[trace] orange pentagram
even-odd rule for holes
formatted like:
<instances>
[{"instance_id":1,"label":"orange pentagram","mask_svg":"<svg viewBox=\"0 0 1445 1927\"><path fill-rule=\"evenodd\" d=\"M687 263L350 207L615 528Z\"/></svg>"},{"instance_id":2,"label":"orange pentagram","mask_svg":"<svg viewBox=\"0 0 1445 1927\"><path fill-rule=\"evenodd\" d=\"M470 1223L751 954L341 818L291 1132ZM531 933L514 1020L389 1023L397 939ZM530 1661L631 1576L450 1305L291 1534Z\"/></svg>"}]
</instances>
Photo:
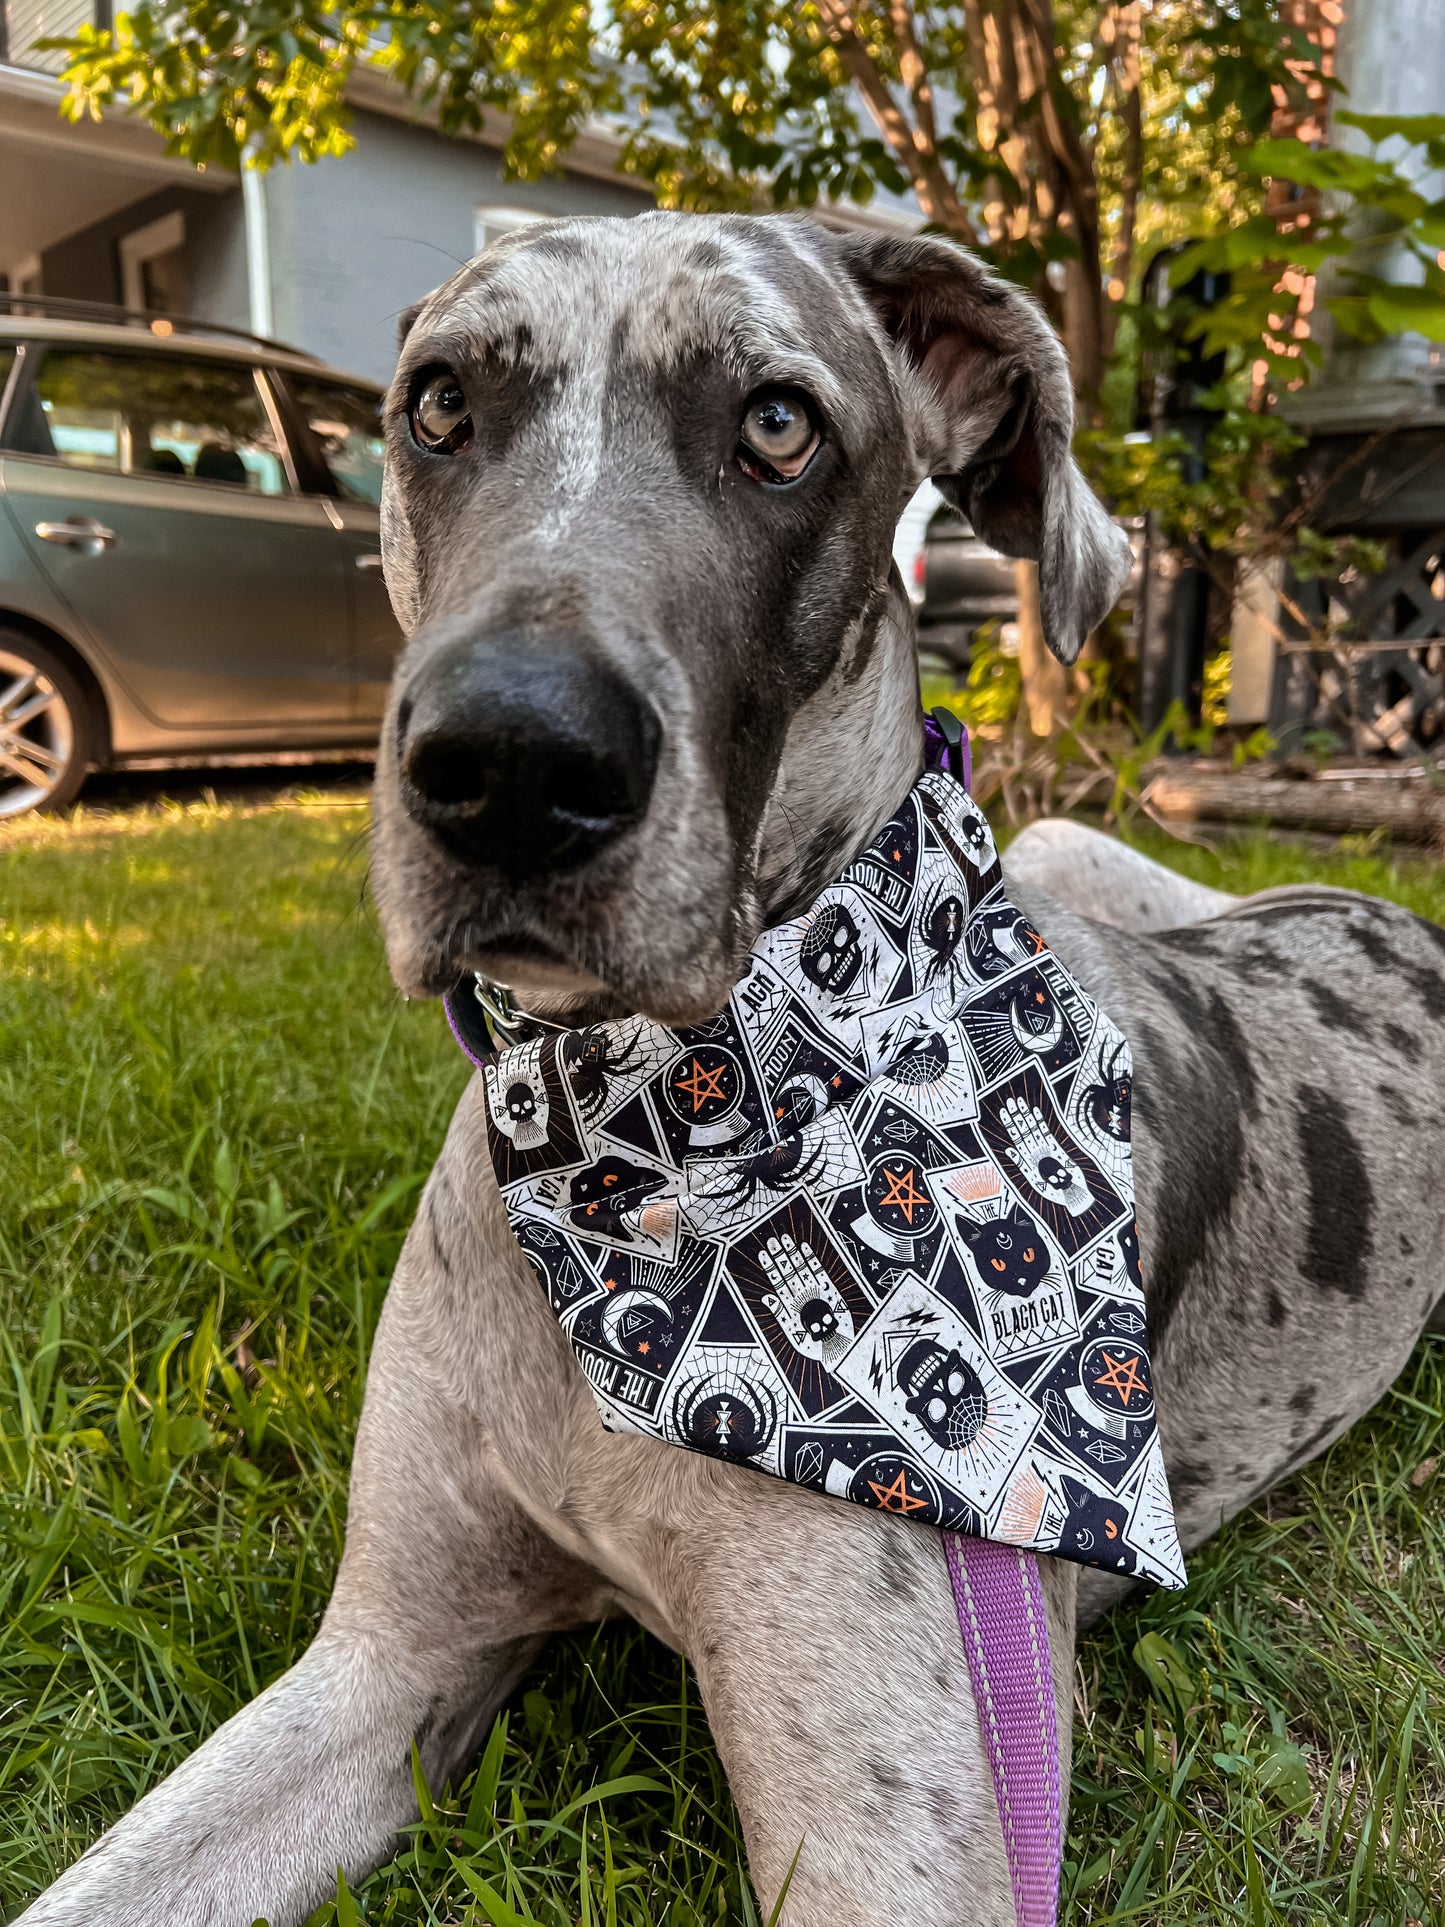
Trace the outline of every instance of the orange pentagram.
<instances>
[{"instance_id":1,"label":"orange pentagram","mask_svg":"<svg viewBox=\"0 0 1445 1927\"><path fill-rule=\"evenodd\" d=\"M880 1509L901 1514L906 1514L926 1507L927 1499L911 1497L906 1490L906 1470L900 1469L893 1483L886 1488L871 1480L868 1483Z\"/></svg>"},{"instance_id":2,"label":"orange pentagram","mask_svg":"<svg viewBox=\"0 0 1445 1927\"><path fill-rule=\"evenodd\" d=\"M1108 1365L1108 1370L1093 1381L1098 1385L1107 1387L1118 1395L1121 1405L1127 1407L1134 1392L1138 1391L1143 1396L1147 1396L1149 1387L1139 1371L1141 1361L1138 1353L1126 1359L1115 1359L1105 1349L1102 1354Z\"/></svg>"},{"instance_id":3,"label":"orange pentagram","mask_svg":"<svg viewBox=\"0 0 1445 1927\"><path fill-rule=\"evenodd\" d=\"M914 1182L915 1172L911 1166L905 1167L902 1173L895 1174L884 1166L883 1175L889 1188L879 1203L879 1209L895 1206L903 1211L908 1224L912 1227L914 1207L929 1204L928 1195L918 1190Z\"/></svg>"},{"instance_id":4,"label":"orange pentagram","mask_svg":"<svg viewBox=\"0 0 1445 1927\"><path fill-rule=\"evenodd\" d=\"M692 1095L694 1115L700 1110L705 1102L713 1099L727 1103L727 1093L722 1087L722 1080L726 1073L726 1065L720 1065L712 1071L706 1070L695 1056L692 1062L692 1075L690 1079L680 1078L676 1080L674 1088Z\"/></svg>"}]
</instances>

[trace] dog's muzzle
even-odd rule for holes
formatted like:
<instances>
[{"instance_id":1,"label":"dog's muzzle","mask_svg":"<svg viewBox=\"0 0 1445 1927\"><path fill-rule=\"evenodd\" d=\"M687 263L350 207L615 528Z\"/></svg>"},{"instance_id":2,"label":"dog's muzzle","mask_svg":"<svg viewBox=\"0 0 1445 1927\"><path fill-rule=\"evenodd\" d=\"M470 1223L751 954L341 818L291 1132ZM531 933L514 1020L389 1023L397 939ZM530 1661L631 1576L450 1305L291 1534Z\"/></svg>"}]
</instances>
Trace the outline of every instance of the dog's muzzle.
<instances>
[{"instance_id":1,"label":"dog's muzzle","mask_svg":"<svg viewBox=\"0 0 1445 1927\"><path fill-rule=\"evenodd\" d=\"M499 870L514 884L581 866L643 818L651 796L662 733L656 713L618 674L581 643L502 637L454 641L424 663L409 682L396 715L396 747L401 797L408 814L457 858L470 865Z\"/></svg>"}]
</instances>

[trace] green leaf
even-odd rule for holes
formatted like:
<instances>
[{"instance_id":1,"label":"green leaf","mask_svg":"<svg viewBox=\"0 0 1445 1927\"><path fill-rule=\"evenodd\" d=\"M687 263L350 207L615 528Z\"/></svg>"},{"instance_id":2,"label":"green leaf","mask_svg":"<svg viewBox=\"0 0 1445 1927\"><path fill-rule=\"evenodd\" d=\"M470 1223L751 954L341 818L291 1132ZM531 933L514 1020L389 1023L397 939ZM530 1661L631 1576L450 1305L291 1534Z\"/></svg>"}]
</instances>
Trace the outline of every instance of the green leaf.
<instances>
[{"instance_id":1,"label":"green leaf","mask_svg":"<svg viewBox=\"0 0 1445 1927\"><path fill-rule=\"evenodd\" d=\"M62 1340L62 1305L59 1293L52 1295L47 1302L41 1329L41 1341L32 1368L32 1400L37 1425L44 1426L49 1407L49 1397Z\"/></svg>"},{"instance_id":2,"label":"green leaf","mask_svg":"<svg viewBox=\"0 0 1445 1927\"><path fill-rule=\"evenodd\" d=\"M1300 1748L1286 1738L1271 1733L1264 1736L1262 1742L1263 1754L1258 1767L1258 1780L1261 1787L1267 1789L1286 1811L1296 1813L1307 1811L1313 1803L1313 1794L1307 1766Z\"/></svg>"},{"instance_id":3,"label":"green leaf","mask_svg":"<svg viewBox=\"0 0 1445 1927\"><path fill-rule=\"evenodd\" d=\"M503 1713L495 1721L476 1772L464 1823L464 1830L479 1834L490 1827L503 1767L507 1740L508 1718Z\"/></svg>"},{"instance_id":4,"label":"green leaf","mask_svg":"<svg viewBox=\"0 0 1445 1927\"><path fill-rule=\"evenodd\" d=\"M1426 287L1393 287L1381 288L1366 297L1369 316L1384 334L1416 332L1433 341L1445 342L1445 297Z\"/></svg>"},{"instance_id":5,"label":"green leaf","mask_svg":"<svg viewBox=\"0 0 1445 1927\"><path fill-rule=\"evenodd\" d=\"M156 1205L198 1228L203 1230L208 1228L209 1220L203 1208L191 1194L157 1187L146 1187L141 1194L143 1199Z\"/></svg>"},{"instance_id":6,"label":"green leaf","mask_svg":"<svg viewBox=\"0 0 1445 1927\"><path fill-rule=\"evenodd\" d=\"M412 1779L421 1817L429 1826L435 1826L437 1819L434 1803L421 1761L416 1741L412 1740L410 1752L410 1762Z\"/></svg>"},{"instance_id":7,"label":"green leaf","mask_svg":"<svg viewBox=\"0 0 1445 1927\"><path fill-rule=\"evenodd\" d=\"M1361 114L1349 109L1339 109L1334 116L1336 121L1359 129L1373 143L1378 144L1392 137L1398 137L1412 144L1424 144L1445 138L1445 114L1401 115Z\"/></svg>"},{"instance_id":8,"label":"green leaf","mask_svg":"<svg viewBox=\"0 0 1445 1927\"><path fill-rule=\"evenodd\" d=\"M205 1450L213 1443L213 1436L209 1426L203 1418L193 1417L174 1417L169 1421L166 1434L169 1451L173 1458L183 1458Z\"/></svg>"},{"instance_id":9,"label":"green leaf","mask_svg":"<svg viewBox=\"0 0 1445 1927\"><path fill-rule=\"evenodd\" d=\"M359 1927L359 1917L342 1869L338 1864L336 1871L336 1892L335 1897L336 1927Z\"/></svg>"},{"instance_id":10,"label":"green leaf","mask_svg":"<svg viewBox=\"0 0 1445 1927\"><path fill-rule=\"evenodd\" d=\"M115 1420L117 1437L126 1466L133 1480L142 1487L150 1483L150 1474L141 1441L140 1428L131 1405L128 1391L117 1406Z\"/></svg>"},{"instance_id":11,"label":"green leaf","mask_svg":"<svg viewBox=\"0 0 1445 1927\"><path fill-rule=\"evenodd\" d=\"M469 1864L453 1855L451 1864L480 1905L493 1927L538 1927L531 1915L519 1915L509 1907L495 1891Z\"/></svg>"},{"instance_id":12,"label":"green leaf","mask_svg":"<svg viewBox=\"0 0 1445 1927\"><path fill-rule=\"evenodd\" d=\"M561 1826L584 1807L618 1795L643 1792L665 1794L670 1790L665 1784L645 1775L623 1775L625 1776L593 1786L562 1810L551 1817L551 1824Z\"/></svg>"},{"instance_id":13,"label":"green leaf","mask_svg":"<svg viewBox=\"0 0 1445 1927\"><path fill-rule=\"evenodd\" d=\"M1160 1633L1151 1630L1134 1645L1133 1655L1156 1697L1185 1713L1197 1702L1200 1692L1199 1683L1180 1650Z\"/></svg>"}]
</instances>

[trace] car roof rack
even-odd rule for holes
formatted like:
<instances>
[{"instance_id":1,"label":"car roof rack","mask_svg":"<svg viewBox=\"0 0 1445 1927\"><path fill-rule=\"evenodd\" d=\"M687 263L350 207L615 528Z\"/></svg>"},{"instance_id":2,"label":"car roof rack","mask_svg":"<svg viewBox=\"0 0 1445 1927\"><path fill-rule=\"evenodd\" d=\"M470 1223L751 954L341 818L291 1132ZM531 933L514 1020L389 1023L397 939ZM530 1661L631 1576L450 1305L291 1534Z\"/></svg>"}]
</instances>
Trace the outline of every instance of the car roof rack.
<instances>
[{"instance_id":1,"label":"car roof rack","mask_svg":"<svg viewBox=\"0 0 1445 1927\"><path fill-rule=\"evenodd\" d=\"M186 336L213 336L317 362L319 357L264 336L234 326L197 318L77 298L13 292L0 292L0 315L129 326L163 339L177 333Z\"/></svg>"}]
</instances>

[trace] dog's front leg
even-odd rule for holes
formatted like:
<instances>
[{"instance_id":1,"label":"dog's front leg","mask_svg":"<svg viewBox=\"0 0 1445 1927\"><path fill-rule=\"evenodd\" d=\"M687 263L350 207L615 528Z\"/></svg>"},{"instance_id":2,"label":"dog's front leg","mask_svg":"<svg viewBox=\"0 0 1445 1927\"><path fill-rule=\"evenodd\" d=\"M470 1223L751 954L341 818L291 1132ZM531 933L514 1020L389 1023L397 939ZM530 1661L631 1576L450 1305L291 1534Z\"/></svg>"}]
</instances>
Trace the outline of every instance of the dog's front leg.
<instances>
[{"instance_id":1,"label":"dog's front leg","mask_svg":"<svg viewBox=\"0 0 1445 1927\"><path fill-rule=\"evenodd\" d=\"M321 1630L300 1661L224 1726L71 1867L22 1917L26 1927L247 1927L262 1916L273 1927L292 1927L334 1891L337 1865L354 1881L383 1858L416 1809L410 1750L415 1739L428 1780L437 1791L465 1759L547 1632L606 1614L613 1594L595 1575L558 1551L497 1486L482 1426L446 1391L437 1344L460 1351L465 1335L437 1329L431 1297L436 1271L434 1199L423 1204L377 1332L353 1469L346 1555Z\"/></svg>"},{"instance_id":2,"label":"dog's front leg","mask_svg":"<svg viewBox=\"0 0 1445 1927\"><path fill-rule=\"evenodd\" d=\"M789 1927L1012 1927L1015 1917L1003 1838L939 1533L781 1486L745 1471L721 1468L712 1473L715 1500L698 1530L677 1535L660 1587L670 1615L684 1637L745 1830L751 1871L766 1917L796 1862L781 1919ZM1071 1709L1075 1570L1048 1559L1043 1564L1065 1785Z\"/></svg>"}]
</instances>

